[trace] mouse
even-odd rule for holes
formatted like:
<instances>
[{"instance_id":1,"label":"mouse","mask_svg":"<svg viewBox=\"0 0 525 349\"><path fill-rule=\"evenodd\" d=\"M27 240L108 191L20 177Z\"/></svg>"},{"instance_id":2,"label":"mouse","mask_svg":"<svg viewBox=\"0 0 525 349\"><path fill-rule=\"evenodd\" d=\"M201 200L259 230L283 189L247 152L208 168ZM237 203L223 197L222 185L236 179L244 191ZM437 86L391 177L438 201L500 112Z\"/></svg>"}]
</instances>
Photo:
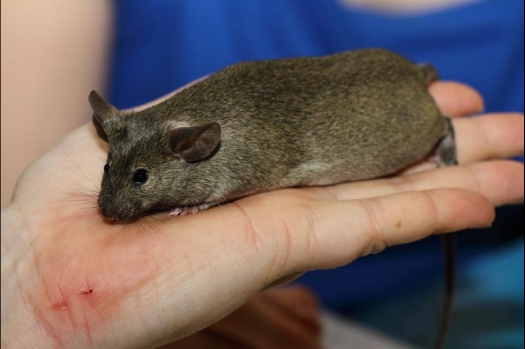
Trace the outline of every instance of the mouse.
<instances>
[{"instance_id":1,"label":"mouse","mask_svg":"<svg viewBox=\"0 0 525 349\"><path fill-rule=\"evenodd\" d=\"M365 180L392 175L420 161L431 158L438 166L457 165L453 126L450 119L442 115L427 88L439 76L431 64L417 64L393 52L378 47L341 52L321 57L301 57L241 62L226 67L159 103L141 111L119 111L95 91L91 92L88 99L93 110L93 123L99 137L110 145L97 203L105 219L114 222L130 222L155 213L166 212L173 216L183 216L253 194L289 187L322 186L343 182ZM453 239L445 234L446 286L447 298L439 336L443 338L453 287Z\"/></svg>"}]
</instances>

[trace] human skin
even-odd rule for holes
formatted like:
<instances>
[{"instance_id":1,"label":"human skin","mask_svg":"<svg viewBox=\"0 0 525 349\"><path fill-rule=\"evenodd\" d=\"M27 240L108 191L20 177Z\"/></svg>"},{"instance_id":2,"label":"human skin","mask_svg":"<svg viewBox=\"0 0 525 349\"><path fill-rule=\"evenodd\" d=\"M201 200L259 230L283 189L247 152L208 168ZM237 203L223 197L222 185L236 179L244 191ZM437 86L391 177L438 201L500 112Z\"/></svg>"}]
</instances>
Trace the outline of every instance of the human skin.
<instances>
[{"instance_id":1,"label":"human skin","mask_svg":"<svg viewBox=\"0 0 525 349\"><path fill-rule=\"evenodd\" d=\"M475 2L479 2L482 0L423 0L425 1L417 0L338 0L343 4L353 7L395 14L419 14L431 12L459 6Z\"/></svg>"},{"instance_id":2,"label":"human skin","mask_svg":"<svg viewBox=\"0 0 525 349\"><path fill-rule=\"evenodd\" d=\"M103 0L78 1L64 0L48 0L41 2L30 2L14 0L1 0L1 49L2 82L1 97L1 155L2 159L1 178L1 204L2 208L9 204L15 184L24 169L47 151L68 133L90 120L91 111L85 97L93 88L103 92L106 73L106 64L112 37L112 29L111 1Z\"/></svg>"},{"instance_id":3,"label":"human skin","mask_svg":"<svg viewBox=\"0 0 525 349\"><path fill-rule=\"evenodd\" d=\"M104 220L96 206L96 196L105 163L105 144L99 140L90 124L80 127L28 168L18 182L12 203L2 211L2 272L1 343L4 348L50 347L99 348L143 348L159 346L195 333L196 340L211 331L196 333L228 315L262 290L291 275L310 270L332 268L347 264L359 257L378 252L389 246L411 242L431 235L490 225L494 218L493 206L517 202L523 199L523 164L501 159L523 153L523 116L516 114L493 114L469 118L456 118L482 109L482 101L476 92L459 84L440 82L431 86L430 90L445 115L454 117L460 166L418 172L416 168L391 178L321 187L286 189L255 195L190 216L169 218L165 213L127 224L112 224ZM253 338L265 337L265 333L254 330Z\"/></svg>"}]
</instances>

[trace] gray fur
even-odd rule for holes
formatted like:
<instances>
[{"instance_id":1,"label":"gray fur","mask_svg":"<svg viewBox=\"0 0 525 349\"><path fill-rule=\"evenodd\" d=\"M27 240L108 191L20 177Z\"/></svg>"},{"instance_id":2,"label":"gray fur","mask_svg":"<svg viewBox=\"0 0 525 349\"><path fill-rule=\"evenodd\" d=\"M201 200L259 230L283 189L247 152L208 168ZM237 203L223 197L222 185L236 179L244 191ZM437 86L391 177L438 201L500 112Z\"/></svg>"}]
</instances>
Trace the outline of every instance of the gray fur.
<instances>
[{"instance_id":1,"label":"gray fur","mask_svg":"<svg viewBox=\"0 0 525 349\"><path fill-rule=\"evenodd\" d=\"M151 213L195 205L214 205L250 194L279 188L309 185L325 185L339 182L376 178L394 173L428 156L447 133L448 125L427 90L427 82L434 80L435 71L428 65L419 66L393 53L378 49L365 49L316 58L298 58L239 63L225 68L157 105L139 112L120 112L109 117L95 115L93 120L109 139L109 171L104 174L99 201L102 210L118 220L133 220ZM167 136L173 125L199 126L214 122L219 123L222 134L218 148L207 159L188 163L169 149ZM139 167L149 170L149 180L141 186L133 185L132 174ZM94 110L106 110L97 101Z\"/></svg>"}]
</instances>

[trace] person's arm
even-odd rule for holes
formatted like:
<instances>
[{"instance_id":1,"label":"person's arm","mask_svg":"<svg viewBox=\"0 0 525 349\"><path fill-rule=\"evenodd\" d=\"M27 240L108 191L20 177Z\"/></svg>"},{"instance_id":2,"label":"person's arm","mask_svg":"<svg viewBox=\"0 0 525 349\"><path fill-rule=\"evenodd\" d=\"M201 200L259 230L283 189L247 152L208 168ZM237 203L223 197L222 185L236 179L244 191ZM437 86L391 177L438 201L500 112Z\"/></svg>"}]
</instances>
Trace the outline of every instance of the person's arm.
<instances>
[{"instance_id":1,"label":"person's arm","mask_svg":"<svg viewBox=\"0 0 525 349\"><path fill-rule=\"evenodd\" d=\"M33 1L3 0L1 4L2 18L1 46L2 50L1 93L1 155L2 159L1 174L1 206L5 207L10 201L16 181L27 166L73 129L88 121L92 113L87 102L88 92L93 89L104 90L104 80L108 50L111 39L112 14L111 1L103 0L78 1L64 0Z\"/></svg>"},{"instance_id":2,"label":"person's arm","mask_svg":"<svg viewBox=\"0 0 525 349\"><path fill-rule=\"evenodd\" d=\"M341 3L357 8L362 8L377 11L398 14L402 13L406 14L423 13L442 10L447 8L458 7L470 3L483 0L403 0L340 0Z\"/></svg>"}]
</instances>

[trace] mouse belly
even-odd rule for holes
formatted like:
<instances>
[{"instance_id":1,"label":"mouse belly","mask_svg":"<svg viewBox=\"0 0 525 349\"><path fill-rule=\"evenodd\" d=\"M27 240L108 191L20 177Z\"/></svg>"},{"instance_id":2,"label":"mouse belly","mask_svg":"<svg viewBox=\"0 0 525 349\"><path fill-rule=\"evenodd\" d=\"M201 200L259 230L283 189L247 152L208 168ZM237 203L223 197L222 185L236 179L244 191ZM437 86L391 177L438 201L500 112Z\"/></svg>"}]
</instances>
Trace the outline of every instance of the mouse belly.
<instances>
[{"instance_id":1,"label":"mouse belly","mask_svg":"<svg viewBox=\"0 0 525 349\"><path fill-rule=\"evenodd\" d=\"M311 160L306 163L300 165L290 171L288 175L284 177L285 186L308 186L329 185L343 182L365 180L388 176L406 168L414 164L432 154L435 145L420 147L418 150L409 154L402 152L390 152L388 157L378 155L374 157L365 152L361 154L355 152L346 157L342 156L336 161L318 160Z\"/></svg>"},{"instance_id":2,"label":"mouse belly","mask_svg":"<svg viewBox=\"0 0 525 349\"><path fill-rule=\"evenodd\" d=\"M351 170L348 166L315 162L311 162L300 166L292 171L285 179L286 182L290 182L290 184L285 186L322 186L345 182L365 180L377 178L389 175L401 170L416 162L418 160L405 164L401 164L394 167L384 168L373 170L367 167L361 169L354 166Z\"/></svg>"}]
</instances>

